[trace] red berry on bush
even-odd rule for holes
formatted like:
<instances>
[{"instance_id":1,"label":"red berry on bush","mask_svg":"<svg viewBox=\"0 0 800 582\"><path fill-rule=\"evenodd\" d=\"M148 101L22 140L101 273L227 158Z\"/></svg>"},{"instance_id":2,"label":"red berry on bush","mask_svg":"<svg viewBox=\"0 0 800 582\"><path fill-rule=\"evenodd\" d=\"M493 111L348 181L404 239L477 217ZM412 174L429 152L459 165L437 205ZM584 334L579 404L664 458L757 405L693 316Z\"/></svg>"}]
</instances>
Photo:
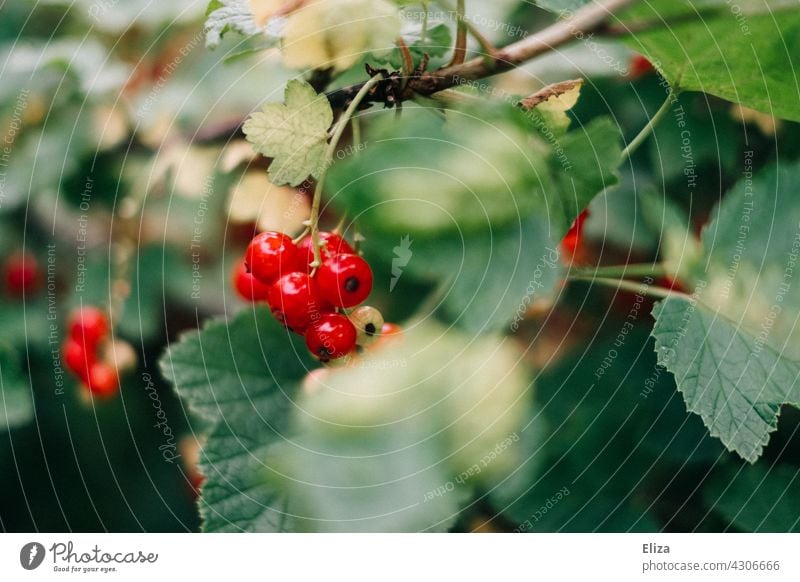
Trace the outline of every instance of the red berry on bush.
<instances>
[{"instance_id":1,"label":"red berry on bush","mask_svg":"<svg viewBox=\"0 0 800 582\"><path fill-rule=\"evenodd\" d=\"M332 232L319 232L321 258L324 260L339 254L354 254L354 251L350 244L339 234ZM301 254L307 265L314 261L312 236L308 236L298 244Z\"/></svg>"},{"instance_id":2,"label":"red berry on bush","mask_svg":"<svg viewBox=\"0 0 800 582\"><path fill-rule=\"evenodd\" d=\"M15 296L21 296L26 293L35 293L39 288L41 284L41 275L38 262L32 255L25 253L19 253L11 256L6 263L5 268L5 274L6 286L9 293Z\"/></svg>"},{"instance_id":3,"label":"red berry on bush","mask_svg":"<svg viewBox=\"0 0 800 582\"><path fill-rule=\"evenodd\" d=\"M108 322L104 313L98 308L91 306L86 306L75 311L70 318L69 329L69 336L84 346L88 350L93 351L99 341L105 337L109 331Z\"/></svg>"},{"instance_id":4,"label":"red berry on bush","mask_svg":"<svg viewBox=\"0 0 800 582\"><path fill-rule=\"evenodd\" d=\"M323 300L335 306L345 308L356 306L364 301L370 294L373 282L372 272L367 262L362 258L353 254L341 254L326 260L320 268L317 274L320 295Z\"/></svg>"},{"instance_id":5,"label":"red berry on bush","mask_svg":"<svg viewBox=\"0 0 800 582\"><path fill-rule=\"evenodd\" d=\"M573 223L567 234L563 237L561 244L561 248L563 252L571 257L576 251L580 245L583 232L584 223L589 214L589 210L585 208L578 216Z\"/></svg>"},{"instance_id":6,"label":"red berry on bush","mask_svg":"<svg viewBox=\"0 0 800 582\"><path fill-rule=\"evenodd\" d=\"M343 357L355 350L357 334L355 327L345 316L333 313L321 315L320 321L309 327L305 334L306 345L311 353L323 362Z\"/></svg>"},{"instance_id":7,"label":"red berry on bush","mask_svg":"<svg viewBox=\"0 0 800 582\"><path fill-rule=\"evenodd\" d=\"M321 319L323 309L322 302L318 294L316 282L307 274L299 271L285 275L272 285L268 295L268 302L275 318L289 328L298 333L303 333L309 325Z\"/></svg>"},{"instance_id":8,"label":"red berry on bush","mask_svg":"<svg viewBox=\"0 0 800 582\"><path fill-rule=\"evenodd\" d=\"M305 270L300 259L300 253L297 247L287 235L272 231L267 231L256 235L250 243L245 254L245 264L250 273L262 283L271 284L283 275L299 270Z\"/></svg>"},{"instance_id":9,"label":"red berry on bush","mask_svg":"<svg viewBox=\"0 0 800 582\"><path fill-rule=\"evenodd\" d=\"M234 287L237 293L242 299L252 302L266 301L270 287L270 285L263 283L254 277L248 272L244 262L240 262L235 267L233 273L233 281Z\"/></svg>"},{"instance_id":10,"label":"red berry on bush","mask_svg":"<svg viewBox=\"0 0 800 582\"><path fill-rule=\"evenodd\" d=\"M629 65L629 75L631 79L637 79L654 71L655 70L651 62L643 55L634 55L631 59Z\"/></svg>"},{"instance_id":11,"label":"red berry on bush","mask_svg":"<svg viewBox=\"0 0 800 582\"><path fill-rule=\"evenodd\" d=\"M94 394L100 396L110 396L117 392L118 386L118 376L116 371L113 366L105 362L100 361L93 364L89 369L89 375L86 384L90 391Z\"/></svg>"},{"instance_id":12,"label":"red berry on bush","mask_svg":"<svg viewBox=\"0 0 800 582\"><path fill-rule=\"evenodd\" d=\"M83 343L73 338L69 338L63 343L62 352L63 363L70 372L83 381L87 383L89 376L89 370L96 360L93 351L87 351L84 347Z\"/></svg>"}]
</instances>

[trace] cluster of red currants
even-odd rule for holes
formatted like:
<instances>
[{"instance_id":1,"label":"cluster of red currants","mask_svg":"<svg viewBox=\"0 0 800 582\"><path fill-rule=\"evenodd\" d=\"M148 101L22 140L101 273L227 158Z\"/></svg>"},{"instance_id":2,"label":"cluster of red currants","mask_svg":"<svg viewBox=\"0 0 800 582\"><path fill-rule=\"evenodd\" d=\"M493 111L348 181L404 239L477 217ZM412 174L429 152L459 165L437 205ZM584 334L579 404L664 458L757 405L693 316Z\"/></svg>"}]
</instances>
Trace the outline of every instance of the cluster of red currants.
<instances>
[{"instance_id":1,"label":"cluster of red currants","mask_svg":"<svg viewBox=\"0 0 800 582\"><path fill-rule=\"evenodd\" d=\"M276 319L293 332L304 336L308 350L323 363L353 354L357 347L367 347L377 340L387 325L378 309L367 306L358 307L371 293L373 282L373 276L370 266L339 234L332 232L319 232L321 264L315 268L313 242L310 236L304 238L297 244L284 233L269 231L256 235L249 244L243 261L234 271L234 285L239 295L250 301L266 301Z\"/></svg>"},{"instance_id":2,"label":"cluster of red currants","mask_svg":"<svg viewBox=\"0 0 800 582\"><path fill-rule=\"evenodd\" d=\"M72 373L94 394L100 396L110 396L116 393L118 386L118 374L114 365L107 361L103 348L109 334L109 327L107 319L103 312L95 307L87 306L74 311L70 318L68 335L62 346L62 354L64 365Z\"/></svg>"}]
</instances>

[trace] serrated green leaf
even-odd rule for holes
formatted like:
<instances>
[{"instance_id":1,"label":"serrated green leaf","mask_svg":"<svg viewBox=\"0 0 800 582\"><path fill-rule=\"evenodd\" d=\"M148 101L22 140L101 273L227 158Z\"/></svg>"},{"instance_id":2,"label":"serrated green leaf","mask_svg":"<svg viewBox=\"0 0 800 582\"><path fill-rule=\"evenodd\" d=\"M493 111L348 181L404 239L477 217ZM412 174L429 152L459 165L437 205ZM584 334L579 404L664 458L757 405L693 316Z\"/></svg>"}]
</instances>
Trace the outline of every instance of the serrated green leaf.
<instances>
[{"instance_id":1,"label":"serrated green leaf","mask_svg":"<svg viewBox=\"0 0 800 582\"><path fill-rule=\"evenodd\" d=\"M715 313L703 304L679 297L670 297L658 303L654 310L656 321L652 334L656 341L656 351L659 363L672 373L690 411L701 416L712 436L719 438L726 447L751 463L756 461L769 441L769 434L777 428L777 417L783 404L800 405L800 365L769 346L760 344L758 338L722 315Z\"/></svg>"},{"instance_id":2,"label":"serrated green leaf","mask_svg":"<svg viewBox=\"0 0 800 582\"><path fill-rule=\"evenodd\" d=\"M654 3L641 3L622 16L627 24L638 22L657 22L674 17L668 26L656 26L651 30L639 31L625 39L626 44L648 57L673 85L689 91L702 91L783 119L800 120L800 97L793 79L793 55L800 53L800 9L795 4L772 0L742 0L734 11L729 3L716 0L701 2L661 0Z\"/></svg>"},{"instance_id":3,"label":"serrated green leaf","mask_svg":"<svg viewBox=\"0 0 800 582\"><path fill-rule=\"evenodd\" d=\"M696 303L672 297L657 308L654 335L659 338L660 360L674 374L690 410L701 415L714 436L718 436L726 446L750 462L758 458L776 427L780 405L799 403L796 380L800 352L796 319L800 309L800 296L793 291L793 280L800 249L800 223L797 218L797 189L800 185L800 165L774 164L754 176L749 175L732 189L713 212L711 221L702 234L702 256L696 257L694 250L686 260L691 268L687 280L697 282Z\"/></svg>"},{"instance_id":4,"label":"serrated green leaf","mask_svg":"<svg viewBox=\"0 0 800 582\"><path fill-rule=\"evenodd\" d=\"M20 366L19 354L10 347L4 344L0 344L0 430L10 429L30 421L33 416L33 404L31 398L31 388Z\"/></svg>"},{"instance_id":5,"label":"serrated green leaf","mask_svg":"<svg viewBox=\"0 0 800 582\"><path fill-rule=\"evenodd\" d=\"M273 158L269 171L271 182L276 185L298 185L310 176L318 176L324 162L327 139L327 132L333 120L333 112L325 95L318 95L308 83L292 79L286 86L285 95L285 104L266 104L260 112L253 113L244 125L243 130L256 151L265 156Z\"/></svg>"},{"instance_id":6,"label":"serrated green leaf","mask_svg":"<svg viewBox=\"0 0 800 582\"><path fill-rule=\"evenodd\" d=\"M173 343L160 361L162 372L174 385L191 410L208 420L212 428L202 454L202 467L207 479L202 491L200 505L206 531L277 531L285 528L285 499L269 485L264 473L269 472L268 452L285 438L298 383L309 369L310 362L302 342L290 337L290 333L277 323L265 307L241 312L230 321L212 320L200 332L186 333L178 343Z\"/></svg>"},{"instance_id":7,"label":"serrated green leaf","mask_svg":"<svg viewBox=\"0 0 800 582\"><path fill-rule=\"evenodd\" d=\"M703 490L703 497L707 507L725 518L737 529L747 532L776 532L781 533L800 532L800 517L797 513L797 508L800 504L800 472L797 468L784 465L767 467L762 463L746 467L726 466L715 472Z\"/></svg>"}]
</instances>

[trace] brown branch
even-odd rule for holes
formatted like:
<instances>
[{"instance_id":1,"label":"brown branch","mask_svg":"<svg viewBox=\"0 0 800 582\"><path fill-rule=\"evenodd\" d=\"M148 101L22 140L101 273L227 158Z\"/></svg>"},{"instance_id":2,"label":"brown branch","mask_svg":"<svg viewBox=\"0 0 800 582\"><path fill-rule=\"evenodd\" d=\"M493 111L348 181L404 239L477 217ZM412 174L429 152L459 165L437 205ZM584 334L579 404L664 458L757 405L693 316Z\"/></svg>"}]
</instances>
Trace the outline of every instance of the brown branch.
<instances>
[{"instance_id":1,"label":"brown branch","mask_svg":"<svg viewBox=\"0 0 800 582\"><path fill-rule=\"evenodd\" d=\"M573 13L571 18L560 21L528 37L497 51L492 59L477 57L459 65L444 68L423 75L418 79L414 79L409 82L409 88L420 94L427 95L461 84L465 81L477 80L507 71L553 49L601 28L614 13L633 4L639 0L606 0L602 2L594 2Z\"/></svg>"}]
</instances>

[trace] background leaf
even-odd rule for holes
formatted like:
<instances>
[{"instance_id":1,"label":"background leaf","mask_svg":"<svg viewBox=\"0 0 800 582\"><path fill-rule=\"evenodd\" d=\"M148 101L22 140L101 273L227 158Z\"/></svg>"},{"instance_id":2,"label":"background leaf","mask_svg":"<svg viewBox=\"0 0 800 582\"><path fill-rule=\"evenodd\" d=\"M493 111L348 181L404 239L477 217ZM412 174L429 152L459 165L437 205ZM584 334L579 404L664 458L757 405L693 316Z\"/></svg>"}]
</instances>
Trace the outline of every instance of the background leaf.
<instances>
[{"instance_id":1,"label":"background leaf","mask_svg":"<svg viewBox=\"0 0 800 582\"><path fill-rule=\"evenodd\" d=\"M11 348L4 344L0 344L0 429L10 429L25 423L32 419L34 413L31 395L31 388L20 366L19 355Z\"/></svg>"}]
</instances>

